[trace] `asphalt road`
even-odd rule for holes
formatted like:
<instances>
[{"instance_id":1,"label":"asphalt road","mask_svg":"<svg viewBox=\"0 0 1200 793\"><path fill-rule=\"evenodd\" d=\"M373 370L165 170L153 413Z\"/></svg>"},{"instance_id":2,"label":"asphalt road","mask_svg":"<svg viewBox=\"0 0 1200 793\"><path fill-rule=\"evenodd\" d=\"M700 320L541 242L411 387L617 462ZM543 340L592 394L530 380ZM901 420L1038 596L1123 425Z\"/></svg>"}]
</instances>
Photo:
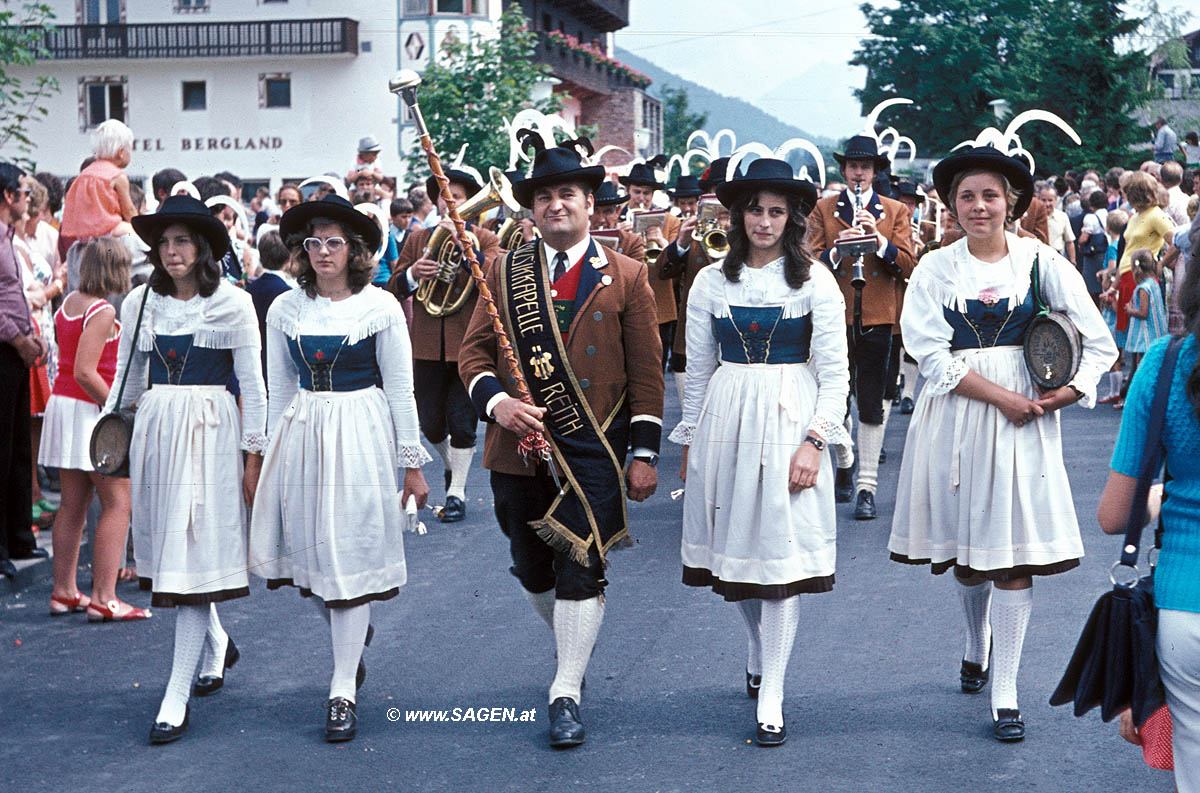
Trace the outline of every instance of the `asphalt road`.
<instances>
[{"instance_id":1,"label":"asphalt road","mask_svg":"<svg viewBox=\"0 0 1200 793\"><path fill-rule=\"evenodd\" d=\"M1079 570L1038 582L1020 678L1021 706L1029 728L1024 743L1004 746L991 738L988 696L958 692L958 668L965 634L951 579L889 562L885 548L907 418L896 414L889 425L876 522L856 523L841 506L837 584L830 594L803 597L799 632L786 683L787 745L770 750L751 745L755 709L744 693L744 631L737 610L710 592L681 586L678 548L682 505L666 495L678 485L679 448L664 442L658 495L629 511L637 547L613 555L606 613L582 705L588 741L576 750L556 753L547 747L546 691L554 672L552 635L531 610L508 571L507 545L493 522L486 471L472 471L467 521L445 528L425 514L430 534L406 537L410 581L397 599L374 606L375 641L365 655L370 674L358 698L359 737L346 745L323 742L324 706L332 661L326 625L294 591L269 592L255 579L251 597L223 605L222 620L243 654L218 695L191 702L191 730L176 744L151 748L145 740L170 670L174 615L163 608L145 623L88 625L82 617L48 618L49 580L0 598L0 719L0 791L201 791L236 790L466 791L585 790L592 791L775 790L866 791L1172 791L1170 774L1145 768L1140 755L1094 713L1081 719L1047 704L1093 601L1104 590L1119 541L1101 534L1094 517L1121 414L1103 406L1091 412L1072 407L1061 416L1074 497L1088 555ZM512 708L516 721L407 722L405 710ZM126 586L120 594L137 605L148 605L148 594ZM668 389L668 431L678 416L672 389ZM430 465L427 478L440 483L441 470Z\"/></svg>"}]
</instances>

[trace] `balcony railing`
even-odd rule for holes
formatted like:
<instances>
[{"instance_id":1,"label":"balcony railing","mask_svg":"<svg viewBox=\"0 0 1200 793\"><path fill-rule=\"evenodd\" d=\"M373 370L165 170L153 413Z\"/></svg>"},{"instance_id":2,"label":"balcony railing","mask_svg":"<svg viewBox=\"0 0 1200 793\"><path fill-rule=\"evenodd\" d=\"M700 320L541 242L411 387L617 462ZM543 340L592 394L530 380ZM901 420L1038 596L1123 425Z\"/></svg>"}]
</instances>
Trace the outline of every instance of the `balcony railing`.
<instances>
[{"instance_id":1,"label":"balcony railing","mask_svg":"<svg viewBox=\"0 0 1200 793\"><path fill-rule=\"evenodd\" d=\"M267 20L243 22L206 22L53 26L46 29L42 44L45 51L41 57L53 60L201 58L358 54L358 21L347 18L293 20Z\"/></svg>"}]
</instances>

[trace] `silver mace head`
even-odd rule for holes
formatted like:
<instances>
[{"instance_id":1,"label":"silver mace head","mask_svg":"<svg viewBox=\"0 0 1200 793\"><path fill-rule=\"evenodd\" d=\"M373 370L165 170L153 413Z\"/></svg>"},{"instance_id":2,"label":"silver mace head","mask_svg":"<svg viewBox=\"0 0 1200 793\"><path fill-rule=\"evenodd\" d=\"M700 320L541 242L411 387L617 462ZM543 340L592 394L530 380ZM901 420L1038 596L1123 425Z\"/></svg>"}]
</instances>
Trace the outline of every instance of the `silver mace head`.
<instances>
[{"instance_id":1,"label":"silver mace head","mask_svg":"<svg viewBox=\"0 0 1200 793\"><path fill-rule=\"evenodd\" d=\"M412 70L400 70L389 80L389 91L397 94L414 89L420 85L422 81L420 74Z\"/></svg>"}]
</instances>

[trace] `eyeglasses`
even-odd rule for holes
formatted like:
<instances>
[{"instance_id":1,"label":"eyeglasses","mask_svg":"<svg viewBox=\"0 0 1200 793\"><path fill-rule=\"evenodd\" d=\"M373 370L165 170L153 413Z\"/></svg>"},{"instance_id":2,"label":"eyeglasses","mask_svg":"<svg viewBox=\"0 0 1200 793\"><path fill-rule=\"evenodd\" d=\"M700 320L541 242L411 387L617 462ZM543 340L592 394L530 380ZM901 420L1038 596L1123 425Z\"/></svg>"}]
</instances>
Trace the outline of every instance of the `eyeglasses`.
<instances>
[{"instance_id":1,"label":"eyeglasses","mask_svg":"<svg viewBox=\"0 0 1200 793\"><path fill-rule=\"evenodd\" d=\"M347 246L347 242L343 237L334 236L322 241L320 238L312 237L306 238L303 242L304 249L310 254L316 254L323 248L335 255L342 251Z\"/></svg>"}]
</instances>

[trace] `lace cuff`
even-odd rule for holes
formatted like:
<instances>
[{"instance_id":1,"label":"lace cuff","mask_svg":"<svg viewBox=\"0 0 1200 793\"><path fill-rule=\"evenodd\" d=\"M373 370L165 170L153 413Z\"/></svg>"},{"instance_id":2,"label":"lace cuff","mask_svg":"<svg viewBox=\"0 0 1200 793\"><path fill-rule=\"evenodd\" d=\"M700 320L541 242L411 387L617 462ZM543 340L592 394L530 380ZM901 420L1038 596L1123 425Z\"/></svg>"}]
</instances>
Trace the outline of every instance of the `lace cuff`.
<instances>
[{"instance_id":1,"label":"lace cuff","mask_svg":"<svg viewBox=\"0 0 1200 793\"><path fill-rule=\"evenodd\" d=\"M422 445L418 444L413 446L409 446L403 445L398 447L398 461L401 468L420 468L423 464L432 460L432 458Z\"/></svg>"},{"instance_id":2,"label":"lace cuff","mask_svg":"<svg viewBox=\"0 0 1200 793\"><path fill-rule=\"evenodd\" d=\"M930 396L934 396L948 393L954 389L970 370L966 362L960 358L954 358L936 383L927 382L923 388L929 389Z\"/></svg>"},{"instance_id":3,"label":"lace cuff","mask_svg":"<svg viewBox=\"0 0 1200 793\"><path fill-rule=\"evenodd\" d=\"M843 423L833 421L819 414L814 416L809 426L809 430L818 434L829 444L846 447L852 447L852 440Z\"/></svg>"},{"instance_id":4,"label":"lace cuff","mask_svg":"<svg viewBox=\"0 0 1200 793\"><path fill-rule=\"evenodd\" d=\"M1080 392L1081 396L1075 404L1088 409L1095 407L1097 385L1089 379L1086 381L1081 381L1078 377L1067 384Z\"/></svg>"},{"instance_id":5,"label":"lace cuff","mask_svg":"<svg viewBox=\"0 0 1200 793\"><path fill-rule=\"evenodd\" d=\"M241 449L248 452L261 454L265 453L268 443L268 436L263 433L248 433L243 435L241 442Z\"/></svg>"},{"instance_id":6,"label":"lace cuff","mask_svg":"<svg viewBox=\"0 0 1200 793\"><path fill-rule=\"evenodd\" d=\"M668 441L681 445L692 445L697 427L695 424L688 423L681 421L672 431L668 437Z\"/></svg>"}]
</instances>

